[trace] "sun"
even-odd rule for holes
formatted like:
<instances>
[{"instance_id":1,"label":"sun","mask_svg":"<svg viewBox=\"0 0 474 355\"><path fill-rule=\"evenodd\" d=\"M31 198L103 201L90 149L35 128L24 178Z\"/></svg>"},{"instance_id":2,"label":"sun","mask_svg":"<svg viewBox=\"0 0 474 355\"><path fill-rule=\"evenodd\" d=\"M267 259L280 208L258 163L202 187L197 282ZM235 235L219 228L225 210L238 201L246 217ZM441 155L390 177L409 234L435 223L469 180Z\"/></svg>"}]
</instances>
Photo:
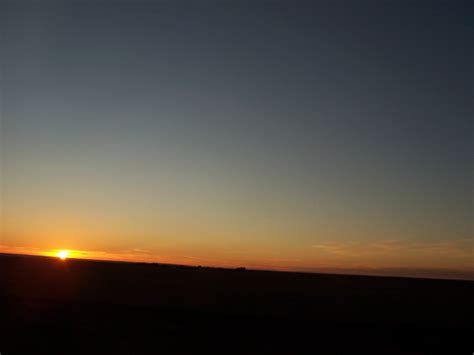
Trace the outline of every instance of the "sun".
<instances>
[{"instance_id":1,"label":"sun","mask_svg":"<svg viewBox=\"0 0 474 355\"><path fill-rule=\"evenodd\" d=\"M70 253L68 250L61 250L56 253L56 256L62 260L66 260L69 257Z\"/></svg>"}]
</instances>

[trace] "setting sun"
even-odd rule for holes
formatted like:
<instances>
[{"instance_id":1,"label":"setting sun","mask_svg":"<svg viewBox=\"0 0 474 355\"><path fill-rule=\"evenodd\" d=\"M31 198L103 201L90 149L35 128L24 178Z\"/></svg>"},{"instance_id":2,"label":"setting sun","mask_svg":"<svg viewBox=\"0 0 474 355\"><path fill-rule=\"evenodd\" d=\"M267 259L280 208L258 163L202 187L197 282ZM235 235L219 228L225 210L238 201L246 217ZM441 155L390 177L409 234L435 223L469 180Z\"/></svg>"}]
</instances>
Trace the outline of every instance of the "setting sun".
<instances>
[{"instance_id":1,"label":"setting sun","mask_svg":"<svg viewBox=\"0 0 474 355\"><path fill-rule=\"evenodd\" d=\"M70 253L70 252L66 250L62 250L58 252L57 252L56 256L62 260L66 260L69 257Z\"/></svg>"}]
</instances>

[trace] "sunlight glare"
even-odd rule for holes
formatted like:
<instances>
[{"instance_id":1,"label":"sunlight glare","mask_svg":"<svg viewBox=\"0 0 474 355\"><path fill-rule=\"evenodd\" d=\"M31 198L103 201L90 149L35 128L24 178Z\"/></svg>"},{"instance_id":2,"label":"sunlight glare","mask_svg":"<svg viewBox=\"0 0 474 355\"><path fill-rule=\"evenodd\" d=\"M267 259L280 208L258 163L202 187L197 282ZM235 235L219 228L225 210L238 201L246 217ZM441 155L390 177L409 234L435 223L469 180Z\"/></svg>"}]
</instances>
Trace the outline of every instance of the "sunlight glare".
<instances>
[{"instance_id":1,"label":"sunlight glare","mask_svg":"<svg viewBox=\"0 0 474 355\"><path fill-rule=\"evenodd\" d=\"M70 253L68 250L62 250L60 251L55 255L62 260L66 260L69 257Z\"/></svg>"}]
</instances>

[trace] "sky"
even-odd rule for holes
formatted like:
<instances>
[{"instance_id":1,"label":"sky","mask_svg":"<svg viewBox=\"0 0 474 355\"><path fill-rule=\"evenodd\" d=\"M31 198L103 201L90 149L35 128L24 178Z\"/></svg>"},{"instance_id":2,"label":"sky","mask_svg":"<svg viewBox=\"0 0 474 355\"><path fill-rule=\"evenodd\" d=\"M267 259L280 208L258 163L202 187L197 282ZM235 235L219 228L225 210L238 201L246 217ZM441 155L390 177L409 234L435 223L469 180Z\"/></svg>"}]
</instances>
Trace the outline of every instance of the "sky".
<instances>
[{"instance_id":1,"label":"sky","mask_svg":"<svg viewBox=\"0 0 474 355\"><path fill-rule=\"evenodd\" d=\"M0 248L5 252L44 254L63 249L73 250L80 257L311 272L338 272L440 277L474 278L473 251L473 145L472 102L473 88L472 5L467 1L281 1L275 0L209 1L7 1L0 1L1 45L1 225Z\"/></svg>"}]
</instances>

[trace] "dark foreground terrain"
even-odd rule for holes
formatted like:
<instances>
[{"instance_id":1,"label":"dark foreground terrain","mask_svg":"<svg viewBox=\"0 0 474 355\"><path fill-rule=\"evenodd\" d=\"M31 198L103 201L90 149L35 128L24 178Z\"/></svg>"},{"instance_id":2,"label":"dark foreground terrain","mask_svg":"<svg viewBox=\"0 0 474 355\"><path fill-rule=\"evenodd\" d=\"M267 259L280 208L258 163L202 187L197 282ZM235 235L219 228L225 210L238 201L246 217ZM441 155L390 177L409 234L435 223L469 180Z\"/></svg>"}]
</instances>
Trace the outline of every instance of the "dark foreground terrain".
<instances>
[{"instance_id":1,"label":"dark foreground terrain","mask_svg":"<svg viewBox=\"0 0 474 355\"><path fill-rule=\"evenodd\" d=\"M0 255L0 351L1 355L18 354L138 354L142 353L175 354L215 353L220 354L364 354L368 353L387 354L472 354L473 282L415 279L228 270L157 265L73 260L61 261L54 258Z\"/></svg>"}]
</instances>

